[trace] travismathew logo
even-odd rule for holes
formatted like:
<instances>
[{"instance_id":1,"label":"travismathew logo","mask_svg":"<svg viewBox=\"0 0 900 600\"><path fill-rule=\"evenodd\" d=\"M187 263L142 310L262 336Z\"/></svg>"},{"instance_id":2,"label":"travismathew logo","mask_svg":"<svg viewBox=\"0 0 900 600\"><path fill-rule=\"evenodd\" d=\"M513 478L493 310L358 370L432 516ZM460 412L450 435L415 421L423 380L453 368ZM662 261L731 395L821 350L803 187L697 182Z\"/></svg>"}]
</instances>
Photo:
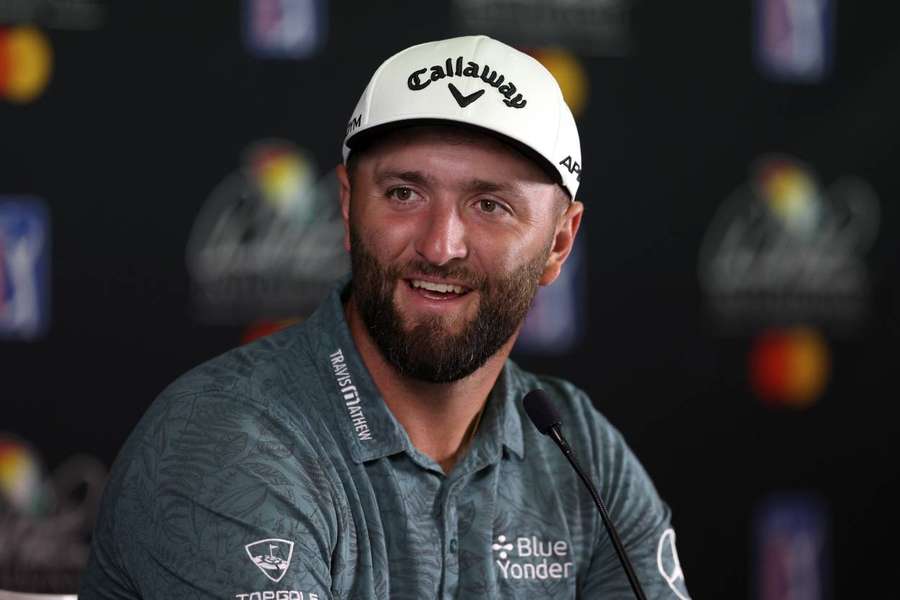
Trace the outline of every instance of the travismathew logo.
<instances>
[{"instance_id":1,"label":"travismathew logo","mask_svg":"<svg viewBox=\"0 0 900 600\"><path fill-rule=\"evenodd\" d=\"M342 395L358 439L362 441L369 441L373 439L365 416L360 405L361 400L357 388L353 384L346 360L340 348L329 356L337 384Z\"/></svg>"},{"instance_id":2,"label":"travismathew logo","mask_svg":"<svg viewBox=\"0 0 900 600\"><path fill-rule=\"evenodd\" d=\"M541 580L569 578L574 571L574 562L570 560L570 552L568 543L562 540L552 541L542 541L536 536L520 536L513 541L504 535L499 535L491 548L494 553L501 577L508 580Z\"/></svg>"},{"instance_id":3,"label":"travismathew logo","mask_svg":"<svg viewBox=\"0 0 900 600\"><path fill-rule=\"evenodd\" d=\"M424 89L434 82L445 78L466 77L480 79L495 89L503 98L504 105L514 108L523 108L527 103L522 94L517 92L517 86L511 81L507 80L503 74L499 74L488 65L481 65L472 61L467 61L463 67L463 57L459 56L454 60L448 57L443 65L434 65L413 71L408 78L408 86L410 90L417 91ZM448 83L449 90L460 107L464 108L471 104L482 96L486 90L482 89L465 96L451 83Z\"/></svg>"}]
</instances>

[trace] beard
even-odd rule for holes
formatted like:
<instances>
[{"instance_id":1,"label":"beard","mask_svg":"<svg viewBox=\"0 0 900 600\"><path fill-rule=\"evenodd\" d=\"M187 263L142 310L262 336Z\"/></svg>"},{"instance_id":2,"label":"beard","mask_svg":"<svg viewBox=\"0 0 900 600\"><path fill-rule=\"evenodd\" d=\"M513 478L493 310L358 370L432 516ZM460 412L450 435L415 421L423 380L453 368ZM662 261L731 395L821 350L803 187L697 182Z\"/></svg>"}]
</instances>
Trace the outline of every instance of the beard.
<instances>
[{"instance_id":1,"label":"beard","mask_svg":"<svg viewBox=\"0 0 900 600\"><path fill-rule=\"evenodd\" d=\"M538 288L538 281L550 252L550 242L540 255L514 270L494 279L473 272L464 265L439 267L422 260L413 260L403 265L381 265L363 242L351 224L352 297L371 336L387 361L403 376L432 383L449 383L466 377L478 369L505 344L517 330L527 314ZM478 291L480 296L476 315L457 333L451 333L443 318L436 316L426 317L407 329L392 297L397 285L408 285L402 278L416 275L433 276L451 279L461 282L473 292Z\"/></svg>"}]
</instances>

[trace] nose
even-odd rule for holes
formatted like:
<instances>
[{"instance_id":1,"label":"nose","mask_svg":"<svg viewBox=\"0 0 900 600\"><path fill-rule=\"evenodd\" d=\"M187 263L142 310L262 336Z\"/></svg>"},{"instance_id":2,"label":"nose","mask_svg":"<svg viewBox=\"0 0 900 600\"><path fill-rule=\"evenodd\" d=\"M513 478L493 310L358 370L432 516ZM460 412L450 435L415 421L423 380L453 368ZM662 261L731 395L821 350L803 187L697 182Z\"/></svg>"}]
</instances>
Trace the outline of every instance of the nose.
<instances>
[{"instance_id":1,"label":"nose","mask_svg":"<svg viewBox=\"0 0 900 600\"><path fill-rule=\"evenodd\" d=\"M445 265L456 259L465 259L468 252L465 233L465 226L455 206L443 206L435 203L428 212L415 246L417 254L430 263L439 266Z\"/></svg>"}]
</instances>

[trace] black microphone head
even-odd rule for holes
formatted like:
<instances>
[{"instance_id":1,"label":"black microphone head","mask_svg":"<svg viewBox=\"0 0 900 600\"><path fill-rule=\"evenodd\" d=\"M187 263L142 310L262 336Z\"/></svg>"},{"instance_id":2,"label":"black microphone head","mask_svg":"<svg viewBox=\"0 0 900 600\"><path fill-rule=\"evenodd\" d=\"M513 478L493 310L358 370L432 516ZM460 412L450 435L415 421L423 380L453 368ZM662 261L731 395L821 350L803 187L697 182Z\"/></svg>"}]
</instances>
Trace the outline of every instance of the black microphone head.
<instances>
[{"instance_id":1,"label":"black microphone head","mask_svg":"<svg viewBox=\"0 0 900 600\"><path fill-rule=\"evenodd\" d=\"M526 412L534 425L540 433L547 435L553 427L561 424L561 418L552 401L545 391L538 389L534 389L526 394L523 399L523 404Z\"/></svg>"}]
</instances>

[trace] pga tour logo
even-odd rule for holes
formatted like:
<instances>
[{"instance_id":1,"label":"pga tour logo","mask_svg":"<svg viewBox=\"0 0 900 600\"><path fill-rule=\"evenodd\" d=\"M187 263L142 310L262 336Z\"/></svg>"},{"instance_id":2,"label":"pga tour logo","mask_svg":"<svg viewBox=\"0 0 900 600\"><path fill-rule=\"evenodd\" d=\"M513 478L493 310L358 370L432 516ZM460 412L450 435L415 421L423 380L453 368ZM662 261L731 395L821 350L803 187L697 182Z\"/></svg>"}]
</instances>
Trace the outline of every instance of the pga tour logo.
<instances>
[{"instance_id":1,"label":"pga tour logo","mask_svg":"<svg viewBox=\"0 0 900 600\"><path fill-rule=\"evenodd\" d=\"M504 535L498 535L491 547L501 575L504 579L523 580L534 580L561 579L570 577L574 570L574 563L570 560L570 551L568 543L564 541L542 541L536 536L520 536L513 540Z\"/></svg>"},{"instance_id":2,"label":"pga tour logo","mask_svg":"<svg viewBox=\"0 0 900 600\"><path fill-rule=\"evenodd\" d=\"M245 548L248 555L253 562L263 573L268 578L274 582L279 582L284 576L290 564L294 542L282 539L264 539L246 545Z\"/></svg>"}]
</instances>

